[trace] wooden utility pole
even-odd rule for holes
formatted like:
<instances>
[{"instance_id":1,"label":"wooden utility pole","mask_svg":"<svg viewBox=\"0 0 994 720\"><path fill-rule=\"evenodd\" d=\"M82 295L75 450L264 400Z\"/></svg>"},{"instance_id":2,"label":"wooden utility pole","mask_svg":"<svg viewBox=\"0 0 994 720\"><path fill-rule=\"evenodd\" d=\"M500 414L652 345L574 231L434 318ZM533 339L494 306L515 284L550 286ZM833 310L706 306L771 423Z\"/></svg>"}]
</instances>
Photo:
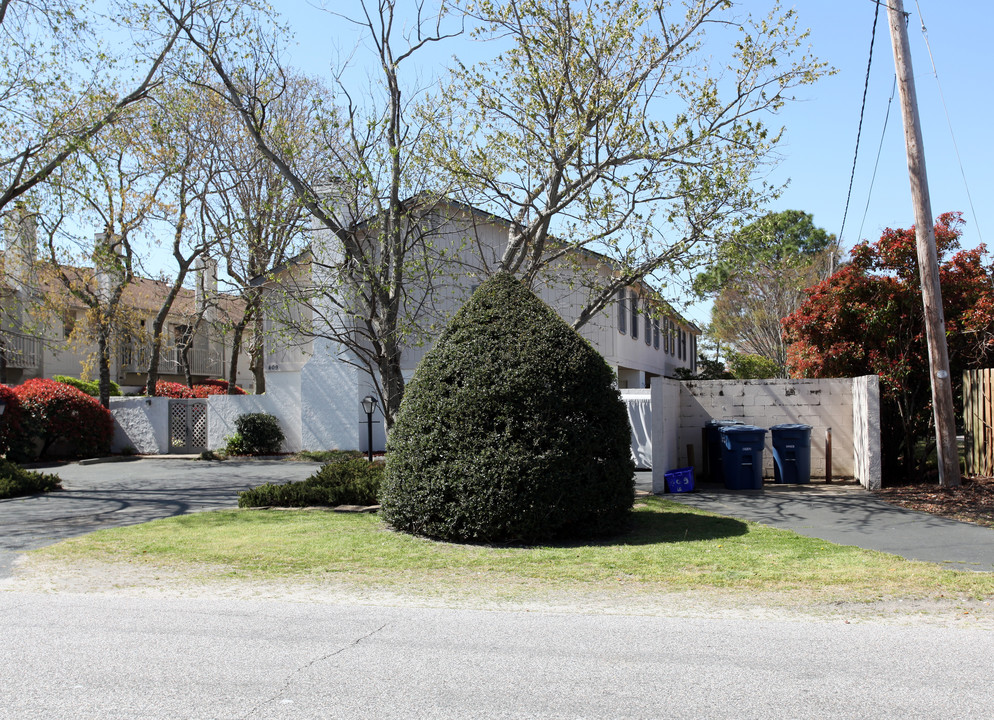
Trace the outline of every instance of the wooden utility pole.
<instances>
[{"instance_id":1,"label":"wooden utility pole","mask_svg":"<svg viewBox=\"0 0 994 720\"><path fill-rule=\"evenodd\" d=\"M922 292L931 377L932 396L937 445L940 487L955 487L960 485L959 461L955 430L955 414L953 402L938 265L923 146L903 0L889 0L887 4L891 37L901 102L912 198L914 206L917 250Z\"/></svg>"}]
</instances>

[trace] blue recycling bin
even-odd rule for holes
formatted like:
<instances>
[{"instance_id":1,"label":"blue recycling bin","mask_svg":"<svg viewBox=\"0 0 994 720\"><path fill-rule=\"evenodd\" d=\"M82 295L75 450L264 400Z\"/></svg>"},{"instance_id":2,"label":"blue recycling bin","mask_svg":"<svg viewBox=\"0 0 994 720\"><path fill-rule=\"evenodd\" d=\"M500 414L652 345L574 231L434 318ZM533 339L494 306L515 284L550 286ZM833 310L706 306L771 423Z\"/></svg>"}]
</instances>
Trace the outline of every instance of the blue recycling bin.
<instances>
[{"instance_id":1,"label":"blue recycling bin","mask_svg":"<svg viewBox=\"0 0 994 720\"><path fill-rule=\"evenodd\" d=\"M801 484L810 482L811 448L810 442L812 426L803 424L783 424L770 427L773 450L775 482L780 483Z\"/></svg>"},{"instance_id":2,"label":"blue recycling bin","mask_svg":"<svg viewBox=\"0 0 994 720\"><path fill-rule=\"evenodd\" d=\"M725 487L732 490L762 489L763 454L766 430L759 427L747 425L733 425L721 427L722 451L722 462Z\"/></svg>"},{"instance_id":3,"label":"blue recycling bin","mask_svg":"<svg viewBox=\"0 0 994 720\"><path fill-rule=\"evenodd\" d=\"M722 448L721 427L745 425L742 421L731 419L711 419L704 424L704 474L710 482L716 482L724 478L722 466Z\"/></svg>"}]
</instances>

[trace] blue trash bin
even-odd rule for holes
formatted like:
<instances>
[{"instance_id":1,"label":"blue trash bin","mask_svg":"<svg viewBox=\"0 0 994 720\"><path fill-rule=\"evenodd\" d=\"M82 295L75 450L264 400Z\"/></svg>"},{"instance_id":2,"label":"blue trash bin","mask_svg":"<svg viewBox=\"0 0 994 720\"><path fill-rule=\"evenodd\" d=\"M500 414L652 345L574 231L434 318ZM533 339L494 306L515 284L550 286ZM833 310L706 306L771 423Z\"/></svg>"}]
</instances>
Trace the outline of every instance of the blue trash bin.
<instances>
[{"instance_id":1,"label":"blue trash bin","mask_svg":"<svg viewBox=\"0 0 994 720\"><path fill-rule=\"evenodd\" d=\"M722 449L722 460L725 488L733 490L762 489L763 454L766 430L759 427L747 425L734 425L721 427Z\"/></svg>"},{"instance_id":2,"label":"blue trash bin","mask_svg":"<svg viewBox=\"0 0 994 720\"><path fill-rule=\"evenodd\" d=\"M804 484L810 482L810 439L812 427L804 424L782 424L770 427L773 450L775 478L776 483Z\"/></svg>"},{"instance_id":3,"label":"blue trash bin","mask_svg":"<svg viewBox=\"0 0 994 720\"><path fill-rule=\"evenodd\" d=\"M745 425L742 421L731 419L713 419L707 421L704 426L705 447L704 452L704 474L710 482L723 481L724 477L722 466L722 448L721 427Z\"/></svg>"}]
</instances>

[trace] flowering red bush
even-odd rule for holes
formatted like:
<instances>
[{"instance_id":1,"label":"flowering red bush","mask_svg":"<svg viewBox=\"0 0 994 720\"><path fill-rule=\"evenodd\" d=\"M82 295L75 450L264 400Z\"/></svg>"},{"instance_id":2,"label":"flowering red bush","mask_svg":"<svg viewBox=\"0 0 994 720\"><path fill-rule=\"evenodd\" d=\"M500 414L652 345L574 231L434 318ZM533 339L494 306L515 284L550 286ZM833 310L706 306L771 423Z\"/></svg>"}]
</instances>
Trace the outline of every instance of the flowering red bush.
<instances>
[{"instance_id":1,"label":"flowering red bush","mask_svg":"<svg viewBox=\"0 0 994 720\"><path fill-rule=\"evenodd\" d=\"M227 394L229 385L228 381L220 379L207 379L201 383L194 385L192 389L194 397L201 398L205 398L211 395L218 395ZM248 394L241 388L235 385L234 395L243 395Z\"/></svg>"},{"instance_id":2,"label":"flowering red bush","mask_svg":"<svg viewBox=\"0 0 994 720\"><path fill-rule=\"evenodd\" d=\"M195 397L192 390L184 384L169 381L159 380L156 383L156 396L178 399L190 399ZM143 388L141 392L145 393L148 388Z\"/></svg>"},{"instance_id":3,"label":"flowering red bush","mask_svg":"<svg viewBox=\"0 0 994 720\"><path fill-rule=\"evenodd\" d=\"M41 439L40 457L46 455L57 441L64 442L60 453L75 457L88 457L109 453L114 427L112 416L96 399L71 386L47 379L31 379L13 389L20 404L22 433L28 440Z\"/></svg>"},{"instance_id":4,"label":"flowering red bush","mask_svg":"<svg viewBox=\"0 0 994 720\"><path fill-rule=\"evenodd\" d=\"M11 448L11 443L17 439L21 432L21 415L20 402L14 389L5 385L0 385L0 399L7 403L4 413L0 419L0 454L6 454Z\"/></svg>"},{"instance_id":5,"label":"flowering red bush","mask_svg":"<svg viewBox=\"0 0 994 720\"><path fill-rule=\"evenodd\" d=\"M851 252L852 260L829 279L807 290L807 299L796 312L782 321L791 377L849 377L872 373L879 375L881 386L881 428L885 476L913 477L925 466L935 442L932 427L931 388L914 229L886 229L878 242L858 244ZM960 385L963 370L994 365L994 267L983 247L957 252L963 224L959 213L943 213L934 226L943 301L946 334L955 402L961 407Z\"/></svg>"}]
</instances>

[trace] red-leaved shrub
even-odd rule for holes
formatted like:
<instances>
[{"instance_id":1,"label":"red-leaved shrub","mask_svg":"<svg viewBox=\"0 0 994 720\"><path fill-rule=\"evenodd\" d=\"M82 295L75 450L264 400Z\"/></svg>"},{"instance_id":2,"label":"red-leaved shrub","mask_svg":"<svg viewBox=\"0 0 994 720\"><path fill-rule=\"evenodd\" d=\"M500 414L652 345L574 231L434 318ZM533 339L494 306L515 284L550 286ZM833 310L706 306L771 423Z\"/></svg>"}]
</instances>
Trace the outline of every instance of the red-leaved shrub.
<instances>
[{"instance_id":1,"label":"red-leaved shrub","mask_svg":"<svg viewBox=\"0 0 994 720\"><path fill-rule=\"evenodd\" d=\"M31 379L14 389L20 404L22 433L28 441L39 439L42 445L38 456L45 456L56 442L59 453L73 457L91 457L109 453L114 427L111 413L94 398L71 386L47 379Z\"/></svg>"},{"instance_id":2,"label":"red-leaved shrub","mask_svg":"<svg viewBox=\"0 0 994 720\"><path fill-rule=\"evenodd\" d=\"M0 418L0 454L5 454L10 451L12 442L16 442L21 432L21 414L20 403L14 388L4 385L0 385L0 399L6 403L5 411Z\"/></svg>"},{"instance_id":3,"label":"red-leaved shrub","mask_svg":"<svg viewBox=\"0 0 994 720\"><path fill-rule=\"evenodd\" d=\"M156 381L156 396L178 399L190 399L195 397L192 390L188 387L180 383L161 380ZM147 390L143 387L142 391L143 393Z\"/></svg>"},{"instance_id":4,"label":"red-leaved shrub","mask_svg":"<svg viewBox=\"0 0 994 720\"><path fill-rule=\"evenodd\" d=\"M229 385L228 381L220 379L207 379L202 382L193 386L192 390L194 397L201 398L205 398L211 395L220 395L227 394ZM242 388L235 386L234 395L243 395L247 394Z\"/></svg>"}]
</instances>

